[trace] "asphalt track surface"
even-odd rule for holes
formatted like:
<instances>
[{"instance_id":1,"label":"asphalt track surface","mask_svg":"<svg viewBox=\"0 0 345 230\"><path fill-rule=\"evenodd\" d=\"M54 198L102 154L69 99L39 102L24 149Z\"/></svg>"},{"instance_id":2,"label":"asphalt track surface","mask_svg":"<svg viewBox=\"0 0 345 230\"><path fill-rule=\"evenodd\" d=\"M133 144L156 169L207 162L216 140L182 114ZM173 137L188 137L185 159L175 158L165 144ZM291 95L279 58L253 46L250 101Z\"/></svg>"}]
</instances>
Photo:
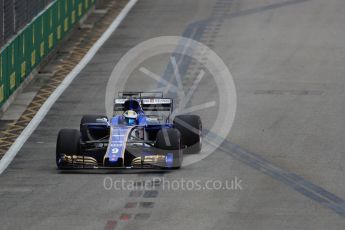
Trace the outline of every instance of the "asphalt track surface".
<instances>
[{"instance_id":1,"label":"asphalt track surface","mask_svg":"<svg viewBox=\"0 0 345 230\"><path fill-rule=\"evenodd\" d=\"M249 0L190 0L161 1L148 0L137 3L121 25L55 104L38 128L32 135L9 167L0 177L0 229L216 229L345 229L345 223L345 171L344 143L345 117L344 100L345 45L344 40L345 2L340 0L293 0L289 1ZM169 173L59 173L54 162L56 134L60 128L78 128L80 118L83 114L104 113L104 91L109 77L115 65L128 50L146 39L165 35L188 36L208 45L222 58L231 71L237 89L238 103L234 125L224 144L210 156L197 163ZM113 180L151 181L154 177L169 181L185 179L194 181L210 179L224 181L240 178L242 190L228 190L176 191L164 189L162 183L149 192L104 189L104 180L109 177ZM137 72L128 82L128 89L139 90L153 90L154 82ZM214 84L208 77L200 85L200 95L192 100L198 102L216 98ZM149 59L144 65L154 72L163 74L169 60L165 57ZM206 126L212 121L214 110L200 111ZM184 80L187 88L190 80ZM189 68L191 76L195 71Z\"/></svg>"}]
</instances>

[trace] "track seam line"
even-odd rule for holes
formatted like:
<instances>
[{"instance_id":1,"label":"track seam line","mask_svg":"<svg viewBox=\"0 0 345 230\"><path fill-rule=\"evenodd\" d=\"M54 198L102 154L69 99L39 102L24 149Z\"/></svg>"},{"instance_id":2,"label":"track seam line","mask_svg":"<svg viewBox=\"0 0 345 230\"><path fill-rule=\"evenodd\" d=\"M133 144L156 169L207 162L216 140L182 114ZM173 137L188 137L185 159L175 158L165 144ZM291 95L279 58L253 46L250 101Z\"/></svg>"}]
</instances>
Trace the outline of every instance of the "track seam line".
<instances>
[{"instance_id":1,"label":"track seam line","mask_svg":"<svg viewBox=\"0 0 345 230\"><path fill-rule=\"evenodd\" d=\"M324 189L310 182L299 176L284 169L278 167L272 163L264 159L260 156L241 148L241 147L226 140L223 144L229 148L221 147L219 148L223 153L228 154L240 161L254 168L276 180L286 185L305 196L330 209L334 211L341 216L345 218L345 211L344 200L331 193Z\"/></svg>"},{"instance_id":2,"label":"track seam line","mask_svg":"<svg viewBox=\"0 0 345 230\"><path fill-rule=\"evenodd\" d=\"M36 129L41 122L47 114L53 105L73 81L92 59L103 45L110 37L116 30L137 2L139 0L130 0L124 8L108 28L91 48L84 57L78 64L66 77L61 83L54 91L45 102L34 117L13 144L10 148L4 155L0 162L0 175L2 174L13 160L27 140Z\"/></svg>"}]
</instances>

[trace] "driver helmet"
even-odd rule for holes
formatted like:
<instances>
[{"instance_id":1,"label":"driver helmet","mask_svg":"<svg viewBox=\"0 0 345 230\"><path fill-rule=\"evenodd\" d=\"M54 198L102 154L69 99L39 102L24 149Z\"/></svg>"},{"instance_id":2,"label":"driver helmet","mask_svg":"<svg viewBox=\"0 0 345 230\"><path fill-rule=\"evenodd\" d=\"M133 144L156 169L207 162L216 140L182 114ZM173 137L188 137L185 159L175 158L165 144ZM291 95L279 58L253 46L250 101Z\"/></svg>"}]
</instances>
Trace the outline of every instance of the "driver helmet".
<instances>
[{"instance_id":1,"label":"driver helmet","mask_svg":"<svg viewBox=\"0 0 345 230\"><path fill-rule=\"evenodd\" d=\"M125 119L127 125L135 125L137 123L138 115L134 110L128 110L126 111L125 111L123 115Z\"/></svg>"}]
</instances>

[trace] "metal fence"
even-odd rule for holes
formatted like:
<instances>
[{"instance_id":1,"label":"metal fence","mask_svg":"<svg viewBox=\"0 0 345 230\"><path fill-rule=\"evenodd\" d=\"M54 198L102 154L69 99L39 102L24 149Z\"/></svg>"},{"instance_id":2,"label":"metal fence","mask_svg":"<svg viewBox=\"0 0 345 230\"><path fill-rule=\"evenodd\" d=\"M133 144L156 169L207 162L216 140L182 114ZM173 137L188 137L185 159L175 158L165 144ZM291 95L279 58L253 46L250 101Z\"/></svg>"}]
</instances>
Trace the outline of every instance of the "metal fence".
<instances>
[{"instance_id":1,"label":"metal fence","mask_svg":"<svg viewBox=\"0 0 345 230\"><path fill-rule=\"evenodd\" d=\"M0 47L1 47L4 41L4 19L3 21L4 17L3 11L4 7L4 1L2 0L0 0Z\"/></svg>"},{"instance_id":2,"label":"metal fence","mask_svg":"<svg viewBox=\"0 0 345 230\"><path fill-rule=\"evenodd\" d=\"M36 16L46 7L54 0L0 0L0 47L4 44L19 31Z\"/></svg>"},{"instance_id":3,"label":"metal fence","mask_svg":"<svg viewBox=\"0 0 345 230\"><path fill-rule=\"evenodd\" d=\"M49 6L49 0L1 0L3 3L3 8L7 13L3 15L3 35L4 45L1 50L0 57L0 107L17 88L30 73L40 62L58 43L90 8L94 4L96 0L54 0ZM20 12L28 11L24 15L20 16ZM23 5L16 7L21 1ZM7 12L12 6L13 10ZM48 3L48 7L44 8Z\"/></svg>"}]
</instances>

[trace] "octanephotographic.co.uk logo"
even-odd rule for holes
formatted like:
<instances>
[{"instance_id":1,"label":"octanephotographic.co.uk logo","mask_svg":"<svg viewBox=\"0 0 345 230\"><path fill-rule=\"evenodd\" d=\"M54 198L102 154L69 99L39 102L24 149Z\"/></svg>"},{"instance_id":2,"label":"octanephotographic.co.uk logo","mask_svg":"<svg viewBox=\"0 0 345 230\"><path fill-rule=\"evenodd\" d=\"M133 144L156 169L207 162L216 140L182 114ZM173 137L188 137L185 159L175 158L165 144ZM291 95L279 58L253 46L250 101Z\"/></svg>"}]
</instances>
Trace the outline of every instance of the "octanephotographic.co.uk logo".
<instances>
[{"instance_id":1,"label":"octanephotographic.co.uk logo","mask_svg":"<svg viewBox=\"0 0 345 230\"><path fill-rule=\"evenodd\" d=\"M108 176L103 179L103 186L105 190L109 191L113 190L118 191L129 191L142 190L146 191L155 190L159 189L163 191L222 191L239 191L243 190L243 181L236 176L231 179L224 180L214 179L190 179L186 178L172 179L167 179L164 177L154 177L149 180L129 180L122 178L117 177L113 178Z\"/></svg>"}]
</instances>

